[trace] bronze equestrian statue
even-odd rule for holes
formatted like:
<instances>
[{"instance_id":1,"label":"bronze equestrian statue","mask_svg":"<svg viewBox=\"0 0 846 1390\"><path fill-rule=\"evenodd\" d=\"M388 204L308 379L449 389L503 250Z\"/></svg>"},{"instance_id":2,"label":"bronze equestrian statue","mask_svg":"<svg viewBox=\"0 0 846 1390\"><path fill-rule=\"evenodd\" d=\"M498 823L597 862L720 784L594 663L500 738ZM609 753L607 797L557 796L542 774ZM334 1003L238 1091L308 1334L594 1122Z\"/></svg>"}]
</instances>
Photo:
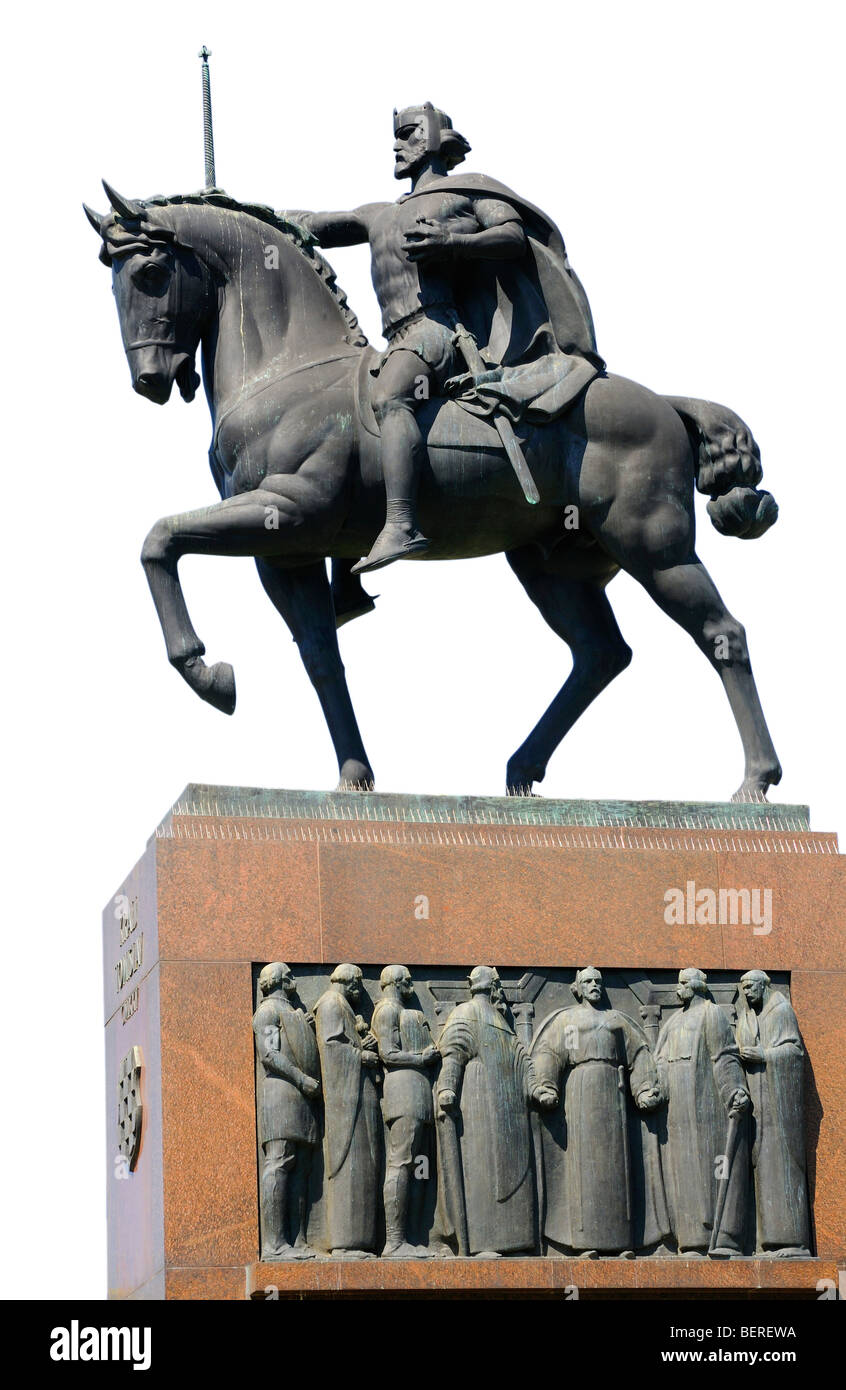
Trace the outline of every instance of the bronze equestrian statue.
<instances>
[{"instance_id":1,"label":"bronze equestrian statue","mask_svg":"<svg viewBox=\"0 0 846 1390\"><path fill-rule=\"evenodd\" d=\"M343 787L368 790L375 784L348 692L336 627L374 606L354 572L406 557L428 561L504 553L530 597L573 654L572 673L506 768L508 793L529 794L573 722L631 659L604 590L621 567L637 579L663 610L690 633L722 679L742 740L746 771L734 799L760 800L782 775L757 694L742 625L729 613L695 549L694 491L707 493L709 517L720 533L755 538L776 521L777 504L763 489L759 451L746 424L727 408L691 398L667 398L607 371L596 347L587 296L569 265L560 232L545 214L487 175L451 173L470 148L445 115L428 103L395 114L395 174L413 185L395 204L369 204L350 213L275 213L266 206L240 203L216 188L190 195L131 202L106 185L110 213L86 212L102 241L100 257L109 266L134 390L163 405L175 383L190 402L200 382L193 365L198 347L213 425L210 464L221 502L156 522L141 553L171 662L199 696L228 714L235 708L234 671L225 661L207 667L179 585L178 562L185 553L254 556L264 588L291 630L331 731ZM387 348L371 349L318 247L369 241Z\"/></svg>"}]
</instances>

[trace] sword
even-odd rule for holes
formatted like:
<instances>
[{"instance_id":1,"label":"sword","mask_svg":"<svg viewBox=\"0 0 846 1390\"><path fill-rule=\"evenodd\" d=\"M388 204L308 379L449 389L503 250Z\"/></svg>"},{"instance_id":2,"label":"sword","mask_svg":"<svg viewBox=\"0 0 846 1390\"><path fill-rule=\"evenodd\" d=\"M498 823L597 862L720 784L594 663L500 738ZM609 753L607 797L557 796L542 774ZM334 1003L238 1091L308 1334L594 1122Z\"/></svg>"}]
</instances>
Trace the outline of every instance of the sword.
<instances>
[{"instance_id":1,"label":"sword","mask_svg":"<svg viewBox=\"0 0 846 1390\"><path fill-rule=\"evenodd\" d=\"M540 500L540 494L528 467L510 421L495 408L492 418L511 465L521 485L526 500L531 504L537 504ZM453 341L460 350L470 372L475 376L479 376L487 370L474 337L460 322L453 333Z\"/></svg>"}]
</instances>

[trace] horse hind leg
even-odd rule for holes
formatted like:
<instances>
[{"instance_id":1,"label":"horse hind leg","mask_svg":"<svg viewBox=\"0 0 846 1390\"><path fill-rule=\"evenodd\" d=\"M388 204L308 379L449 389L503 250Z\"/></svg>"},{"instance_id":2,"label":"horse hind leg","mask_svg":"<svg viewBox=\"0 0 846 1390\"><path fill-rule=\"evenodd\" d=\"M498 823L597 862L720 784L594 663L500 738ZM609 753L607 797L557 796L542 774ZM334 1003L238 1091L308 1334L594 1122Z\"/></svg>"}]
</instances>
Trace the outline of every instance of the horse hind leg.
<instances>
[{"instance_id":1,"label":"horse hind leg","mask_svg":"<svg viewBox=\"0 0 846 1390\"><path fill-rule=\"evenodd\" d=\"M708 571L694 553L686 562L662 568L646 569L627 566L661 608L691 635L720 677L740 734L745 758L744 780L732 797L733 801L765 801L768 787L781 781L782 771L766 722L753 674L743 625L728 611Z\"/></svg>"},{"instance_id":2,"label":"horse hind leg","mask_svg":"<svg viewBox=\"0 0 846 1390\"><path fill-rule=\"evenodd\" d=\"M607 685L630 664L632 653L621 634L602 584L596 580L574 578L555 573L552 562L545 562L535 547L506 553L509 563L547 623L571 649L573 664L571 673L529 736L511 757L507 767L506 790L508 795L531 795L533 783L542 781L550 758L570 728Z\"/></svg>"}]
</instances>

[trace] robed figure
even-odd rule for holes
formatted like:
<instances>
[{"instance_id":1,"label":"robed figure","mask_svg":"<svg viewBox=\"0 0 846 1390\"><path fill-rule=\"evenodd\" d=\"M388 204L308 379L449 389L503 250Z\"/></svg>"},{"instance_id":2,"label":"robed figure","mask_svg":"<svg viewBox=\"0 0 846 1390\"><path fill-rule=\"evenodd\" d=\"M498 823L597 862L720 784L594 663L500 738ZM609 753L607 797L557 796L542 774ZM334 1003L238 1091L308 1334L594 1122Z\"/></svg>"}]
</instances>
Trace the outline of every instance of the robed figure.
<instances>
[{"instance_id":1,"label":"robed figure","mask_svg":"<svg viewBox=\"0 0 846 1390\"><path fill-rule=\"evenodd\" d=\"M343 964L332 973L330 987L315 1005L314 1013L324 1093L325 1134L324 1139L325 1174L324 1195L328 1243L332 1254L340 1258L354 1258L375 1253L378 1235L378 1196L381 1162L382 1126L376 1078L378 1062L375 1039L353 1007L361 993L361 971L355 965Z\"/></svg>"},{"instance_id":2,"label":"robed figure","mask_svg":"<svg viewBox=\"0 0 846 1390\"><path fill-rule=\"evenodd\" d=\"M535 1184L529 1106L532 1089L531 1063L505 1014L498 972L482 965L470 974L471 999L454 1007L437 1042L443 1061L436 1088L438 1110L440 1195L458 1239L459 1253L488 1257L529 1250L535 1245ZM463 1253L462 1230L468 1247Z\"/></svg>"},{"instance_id":3,"label":"robed figure","mask_svg":"<svg viewBox=\"0 0 846 1390\"><path fill-rule=\"evenodd\" d=\"M273 962L262 969L258 981L261 998L252 1022L261 1073L258 1100L258 1126L263 1158L260 1186L262 1225L262 1258L266 1260L311 1258L315 1254L306 1241L306 1212L308 1184L313 1155L320 1137L317 1101L320 1090L318 1048L312 1023L304 1009L295 1005L296 985L290 968L283 962Z\"/></svg>"},{"instance_id":4,"label":"robed figure","mask_svg":"<svg viewBox=\"0 0 846 1390\"><path fill-rule=\"evenodd\" d=\"M648 1116L661 1104L657 1070L644 1033L629 1016L608 1006L599 970L589 967L579 972L571 988L579 1004L550 1014L534 1037L531 1053L539 1103L546 1112L543 1130L544 1193L544 1235L547 1240L585 1255L608 1254L632 1255L635 1249L657 1244L670 1230L661 1172L657 1132Z\"/></svg>"},{"instance_id":5,"label":"robed figure","mask_svg":"<svg viewBox=\"0 0 846 1390\"><path fill-rule=\"evenodd\" d=\"M655 1051L663 1092L667 1099L667 1133L662 1158L671 1218L680 1253L735 1255L743 1253L749 1197L748 1093L737 1047L728 1018L710 996L704 971L686 968L680 972L677 993L683 1007L672 1012L661 1027ZM717 1200L722 1208L716 1231Z\"/></svg>"},{"instance_id":6,"label":"robed figure","mask_svg":"<svg viewBox=\"0 0 846 1390\"><path fill-rule=\"evenodd\" d=\"M809 1221L804 1134L803 1082L805 1055L795 1014L789 1000L773 989L769 978L762 970L752 970L742 977L736 1036L752 1102L752 1161L754 1180L758 1252L785 1257L807 1257L809 1253Z\"/></svg>"}]
</instances>

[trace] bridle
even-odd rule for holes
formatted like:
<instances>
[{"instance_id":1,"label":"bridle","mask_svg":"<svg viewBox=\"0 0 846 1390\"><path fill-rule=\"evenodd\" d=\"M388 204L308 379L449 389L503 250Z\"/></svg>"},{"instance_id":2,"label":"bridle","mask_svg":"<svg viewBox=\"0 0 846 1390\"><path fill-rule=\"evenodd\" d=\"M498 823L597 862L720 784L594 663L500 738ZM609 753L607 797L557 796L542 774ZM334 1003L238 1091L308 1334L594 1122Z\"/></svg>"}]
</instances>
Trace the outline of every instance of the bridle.
<instances>
[{"instance_id":1,"label":"bridle","mask_svg":"<svg viewBox=\"0 0 846 1390\"><path fill-rule=\"evenodd\" d=\"M124 345L125 353L152 347L160 347L183 353L193 358L196 348L175 337L161 336L134 340ZM167 303L168 313L167 318L178 320L181 312L183 296L181 276L179 266L179 256L174 256L175 261ZM208 268L199 256L195 256L196 262L202 267L204 286L204 297L208 299L211 279Z\"/></svg>"},{"instance_id":2,"label":"bridle","mask_svg":"<svg viewBox=\"0 0 846 1390\"><path fill-rule=\"evenodd\" d=\"M197 350L175 338L148 338L135 341L124 345L127 352L149 347L165 347L192 354Z\"/></svg>"}]
</instances>

